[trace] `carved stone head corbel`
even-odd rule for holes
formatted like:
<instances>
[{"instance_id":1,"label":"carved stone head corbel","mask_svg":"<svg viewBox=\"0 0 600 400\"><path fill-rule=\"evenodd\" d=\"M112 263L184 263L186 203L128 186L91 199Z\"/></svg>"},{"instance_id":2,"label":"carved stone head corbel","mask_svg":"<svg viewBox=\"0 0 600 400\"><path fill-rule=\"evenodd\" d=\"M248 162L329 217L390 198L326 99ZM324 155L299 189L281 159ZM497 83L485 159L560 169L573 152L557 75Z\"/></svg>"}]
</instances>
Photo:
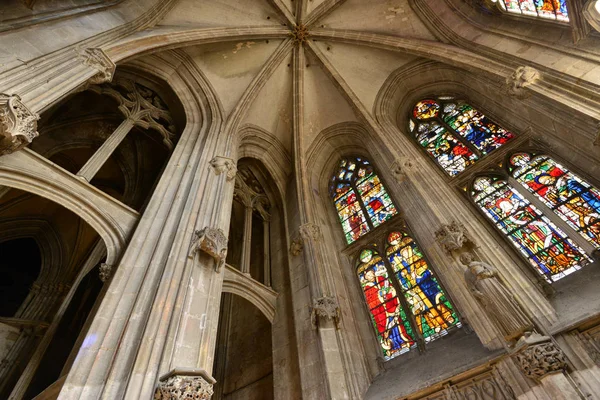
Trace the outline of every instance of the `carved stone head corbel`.
<instances>
[{"instance_id":1,"label":"carved stone head corbel","mask_svg":"<svg viewBox=\"0 0 600 400\"><path fill-rule=\"evenodd\" d=\"M210 256L215 260L215 269L217 273L219 273L226 260L227 252L227 246L228 240L224 232L220 229L207 227L199 231L195 231L190 252L190 258L194 258L195 255L200 252L204 252Z\"/></svg>"}]
</instances>

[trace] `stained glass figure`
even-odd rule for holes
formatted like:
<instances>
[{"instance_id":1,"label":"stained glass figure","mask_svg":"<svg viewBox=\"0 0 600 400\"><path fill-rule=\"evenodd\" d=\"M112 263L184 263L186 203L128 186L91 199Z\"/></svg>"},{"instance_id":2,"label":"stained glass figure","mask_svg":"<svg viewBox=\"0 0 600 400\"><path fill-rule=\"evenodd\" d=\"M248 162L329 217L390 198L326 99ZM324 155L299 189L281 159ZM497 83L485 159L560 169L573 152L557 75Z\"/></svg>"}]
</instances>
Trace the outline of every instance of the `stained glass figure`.
<instances>
[{"instance_id":1,"label":"stained glass figure","mask_svg":"<svg viewBox=\"0 0 600 400\"><path fill-rule=\"evenodd\" d=\"M343 228L347 243L350 244L374 228L385 222L397 214L397 210L379 178L368 161L361 158L349 158L341 161L336 173L332 178L330 186L330 194L333 199Z\"/></svg>"},{"instance_id":2,"label":"stained glass figure","mask_svg":"<svg viewBox=\"0 0 600 400\"><path fill-rule=\"evenodd\" d=\"M566 4L566 0L499 0L498 3L503 10L512 13L530 16L557 20L562 21L569 21L568 13Z\"/></svg>"},{"instance_id":3,"label":"stained glass figure","mask_svg":"<svg viewBox=\"0 0 600 400\"><path fill-rule=\"evenodd\" d=\"M579 269L591 261L587 254L560 229L555 225L536 207L532 204L504 179L484 176L476 179L473 186L472 195L475 202L494 223L497 227L511 242L548 281L555 281Z\"/></svg>"},{"instance_id":4,"label":"stained glass figure","mask_svg":"<svg viewBox=\"0 0 600 400\"><path fill-rule=\"evenodd\" d=\"M572 228L578 232L596 248L600 248L600 191L586 181L545 155L537 155L524 152L514 154L510 158L509 169L513 177L551 209Z\"/></svg>"},{"instance_id":5,"label":"stained glass figure","mask_svg":"<svg viewBox=\"0 0 600 400\"><path fill-rule=\"evenodd\" d=\"M371 316L373 325L376 330L379 342L383 350L384 358L388 360L398 355L406 352L416 344L411 326L397 296L397 292L390 280L384 261L375 250L365 249L360 255L360 262L357 272Z\"/></svg>"},{"instance_id":6,"label":"stained glass figure","mask_svg":"<svg viewBox=\"0 0 600 400\"><path fill-rule=\"evenodd\" d=\"M425 342L428 342L445 335L453 328L462 326L450 302L446 297L435 276L429 267L419 247L413 239L404 232L393 232L388 235L386 256L401 286L400 290L404 295L414 317L418 329Z\"/></svg>"},{"instance_id":7,"label":"stained glass figure","mask_svg":"<svg viewBox=\"0 0 600 400\"><path fill-rule=\"evenodd\" d=\"M409 128L416 138L418 142L437 163L451 176L457 175L481 158L500 147L510 140L514 138L514 134L504 129L468 104L445 95L435 100L422 100L414 107L412 118L409 122Z\"/></svg>"}]
</instances>

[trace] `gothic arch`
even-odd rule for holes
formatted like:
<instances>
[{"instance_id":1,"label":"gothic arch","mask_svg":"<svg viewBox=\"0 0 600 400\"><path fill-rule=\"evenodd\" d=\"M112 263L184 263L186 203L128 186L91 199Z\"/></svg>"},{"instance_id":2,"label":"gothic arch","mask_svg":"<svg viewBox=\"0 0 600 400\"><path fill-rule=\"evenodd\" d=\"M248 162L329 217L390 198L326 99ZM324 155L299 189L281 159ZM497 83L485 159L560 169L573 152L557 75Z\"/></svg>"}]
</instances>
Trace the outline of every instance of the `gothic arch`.
<instances>
[{"instance_id":1,"label":"gothic arch","mask_svg":"<svg viewBox=\"0 0 600 400\"><path fill-rule=\"evenodd\" d=\"M253 280L249 279L237 270L228 266L225 272L223 283L223 292L227 293L231 293L241 297L247 300L259 309L272 324L275 318L277 293L261 284Z\"/></svg>"}]
</instances>

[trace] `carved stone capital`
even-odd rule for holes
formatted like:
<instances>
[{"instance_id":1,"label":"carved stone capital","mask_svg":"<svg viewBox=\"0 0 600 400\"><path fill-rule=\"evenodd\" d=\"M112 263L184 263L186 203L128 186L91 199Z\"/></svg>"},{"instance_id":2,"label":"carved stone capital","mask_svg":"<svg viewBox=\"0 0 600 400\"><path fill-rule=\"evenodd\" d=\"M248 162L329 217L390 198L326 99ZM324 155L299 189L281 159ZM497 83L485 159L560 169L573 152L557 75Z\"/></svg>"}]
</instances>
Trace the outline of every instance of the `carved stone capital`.
<instances>
[{"instance_id":1,"label":"carved stone capital","mask_svg":"<svg viewBox=\"0 0 600 400\"><path fill-rule=\"evenodd\" d=\"M407 173L414 170L416 166L416 161L409 157L400 157L391 164L390 169L393 175L397 182L402 182L406 179Z\"/></svg>"},{"instance_id":2,"label":"carved stone capital","mask_svg":"<svg viewBox=\"0 0 600 400\"><path fill-rule=\"evenodd\" d=\"M0 156L17 151L31 143L34 138L38 136L37 127L37 120L39 120L39 115L31 111L21 100L19 96L0 93Z\"/></svg>"},{"instance_id":3,"label":"carved stone capital","mask_svg":"<svg viewBox=\"0 0 600 400\"><path fill-rule=\"evenodd\" d=\"M218 273L226 261L228 240L223 230L207 227L194 233L190 255L193 258L196 253L203 252L214 258L216 266L214 267Z\"/></svg>"},{"instance_id":4,"label":"carved stone capital","mask_svg":"<svg viewBox=\"0 0 600 400\"><path fill-rule=\"evenodd\" d=\"M565 371L568 366L566 357L561 349L548 337L542 336L536 333L532 333L521 338L515 347L516 350L514 356L523 374L532 379L539 380L550 374Z\"/></svg>"},{"instance_id":5,"label":"carved stone capital","mask_svg":"<svg viewBox=\"0 0 600 400\"><path fill-rule=\"evenodd\" d=\"M315 299L311 308L311 321L313 328L317 328L318 324L321 319L326 319L333 320L335 324L336 328L339 328L339 323L341 315L338 303L336 297L326 296Z\"/></svg>"},{"instance_id":6,"label":"carved stone capital","mask_svg":"<svg viewBox=\"0 0 600 400\"><path fill-rule=\"evenodd\" d=\"M80 60L86 65L96 69L100 71L90 79L89 83L93 85L111 82L114 76L116 68L116 65L101 48L86 48L78 51Z\"/></svg>"},{"instance_id":7,"label":"carved stone capital","mask_svg":"<svg viewBox=\"0 0 600 400\"><path fill-rule=\"evenodd\" d=\"M210 400L213 394L213 386L215 382L214 378L210 377L204 370L174 370L169 373L161 377L154 394L154 400Z\"/></svg>"},{"instance_id":8,"label":"carved stone capital","mask_svg":"<svg viewBox=\"0 0 600 400\"><path fill-rule=\"evenodd\" d=\"M236 164L234 160L230 158L220 156L216 156L209 162L214 171L216 175L220 175L225 172L227 181L231 181L236 178L237 170Z\"/></svg>"},{"instance_id":9,"label":"carved stone capital","mask_svg":"<svg viewBox=\"0 0 600 400\"><path fill-rule=\"evenodd\" d=\"M112 265L104 263L102 263L99 268L99 277L102 282L107 282L110 278L112 274Z\"/></svg>"},{"instance_id":10,"label":"carved stone capital","mask_svg":"<svg viewBox=\"0 0 600 400\"><path fill-rule=\"evenodd\" d=\"M442 225L435 233L437 242L448 252L456 251L462 249L467 244L472 242L469 237L465 226L461 223L454 221L449 224Z\"/></svg>"},{"instance_id":11,"label":"carved stone capital","mask_svg":"<svg viewBox=\"0 0 600 400\"><path fill-rule=\"evenodd\" d=\"M535 83L540 77L540 73L535 69L531 67L525 66L521 66L516 69L513 74L506 78L506 91L509 95L514 96L518 98L522 98L527 96L527 91L524 89Z\"/></svg>"},{"instance_id":12,"label":"carved stone capital","mask_svg":"<svg viewBox=\"0 0 600 400\"><path fill-rule=\"evenodd\" d=\"M321 230L319 226L313 223L306 223L308 224L301 225L299 229L301 237L304 241L320 241L322 238L322 234Z\"/></svg>"},{"instance_id":13,"label":"carved stone capital","mask_svg":"<svg viewBox=\"0 0 600 400\"><path fill-rule=\"evenodd\" d=\"M304 245L303 240L301 237L297 237L297 238L292 240L290 247L290 253L294 256L298 256L303 251Z\"/></svg>"}]
</instances>

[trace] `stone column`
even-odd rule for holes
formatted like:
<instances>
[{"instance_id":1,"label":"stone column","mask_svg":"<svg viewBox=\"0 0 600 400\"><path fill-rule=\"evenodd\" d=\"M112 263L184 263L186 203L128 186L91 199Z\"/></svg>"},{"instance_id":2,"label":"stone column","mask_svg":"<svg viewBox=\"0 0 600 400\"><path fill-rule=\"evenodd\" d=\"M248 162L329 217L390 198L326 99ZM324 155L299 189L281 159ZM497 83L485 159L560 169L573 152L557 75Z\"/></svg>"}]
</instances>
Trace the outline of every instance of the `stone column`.
<instances>
[{"instance_id":1,"label":"stone column","mask_svg":"<svg viewBox=\"0 0 600 400\"><path fill-rule=\"evenodd\" d=\"M543 336L534 333L528 336L524 336L517 344L513 352L513 356L520 368L522 373L529 378L538 382L549 396L554 400L573 400L582 398L578 389L572 381L566 375L568 365L566 357L564 353L550 337Z\"/></svg>"},{"instance_id":2,"label":"stone column","mask_svg":"<svg viewBox=\"0 0 600 400\"><path fill-rule=\"evenodd\" d=\"M251 250L252 228L252 221L253 209L250 205L245 205L244 226L244 231L242 247L242 251L241 266L240 268L241 272L247 275L250 275Z\"/></svg>"},{"instance_id":3,"label":"stone column","mask_svg":"<svg viewBox=\"0 0 600 400\"><path fill-rule=\"evenodd\" d=\"M102 145L93 155L79 171L77 175L90 182L96 174L107 161L134 126L135 124L134 120L127 118L116 129Z\"/></svg>"},{"instance_id":4,"label":"stone column","mask_svg":"<svg viewBox=\"0 0 600 400\"><path fill-rule=\"evenodd\" d=\"M263 229L264 259L264 284L269 287L271 287L271 276L270 253L270 221L267 219L263 219Z\"/></svg>"}]
</instances>

